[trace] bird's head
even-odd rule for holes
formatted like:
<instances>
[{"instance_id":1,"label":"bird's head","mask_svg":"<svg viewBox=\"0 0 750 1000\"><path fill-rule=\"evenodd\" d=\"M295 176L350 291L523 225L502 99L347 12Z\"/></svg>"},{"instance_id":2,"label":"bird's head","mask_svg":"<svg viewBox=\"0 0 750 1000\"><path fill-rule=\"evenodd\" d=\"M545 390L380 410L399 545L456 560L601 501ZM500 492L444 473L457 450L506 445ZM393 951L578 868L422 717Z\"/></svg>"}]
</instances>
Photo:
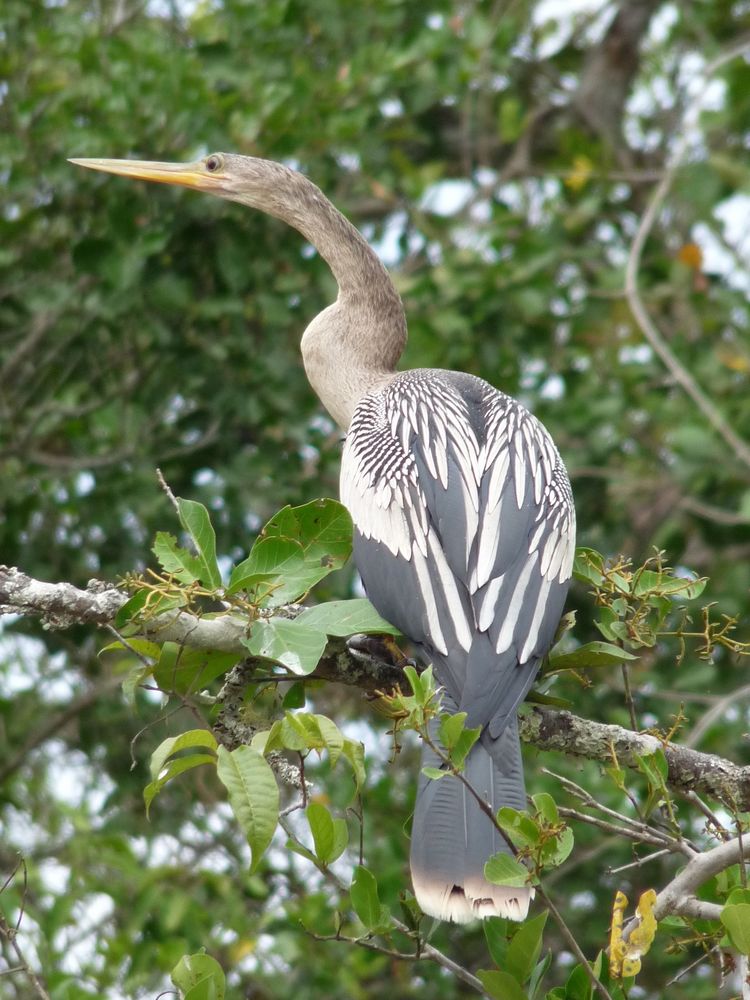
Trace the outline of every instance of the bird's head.
<instances>
[{"instance_id":1,"label":"bird's head","mask_svg":"<svg viewBox=\"0 0 750 1000\"><path fill-rule=\"evenodd\" d=\"M311 192L320 192L296 171L274 161L236 154L216 152L189 163L90 158L71 158L69 162L86 168L126 177L160 183L181 186L238 202L279 217L293 225L297 225L295 206Z\"/></svg>"},{"instance_id":2,"label":"bird's head","mask_svg":"<svg viewBox=\"0 0 750 1000\"><path fill-rule=\"evenodd\" d=\"M220 153L213 153L191 163L171 163L167 162L93 158L79 159L70 159L71 163L91 169L136 179L181 186L225 197L231 198L242 181L243 173L237 162L249 158Z\"/></svg>"}]
</instances>

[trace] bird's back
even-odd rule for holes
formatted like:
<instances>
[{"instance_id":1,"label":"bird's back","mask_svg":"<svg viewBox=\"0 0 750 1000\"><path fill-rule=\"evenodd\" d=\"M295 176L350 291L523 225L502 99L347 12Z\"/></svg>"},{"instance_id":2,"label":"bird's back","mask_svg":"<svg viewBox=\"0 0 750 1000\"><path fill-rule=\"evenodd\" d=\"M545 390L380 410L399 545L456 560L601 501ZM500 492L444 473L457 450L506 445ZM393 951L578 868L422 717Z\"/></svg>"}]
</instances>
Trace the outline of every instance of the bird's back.
<instances>
[{"instance_id":1,"label":"bird's back","mask_svg":"<svg viewBox=\"0 0 750 1000\"><path fill-rule=\"evenodd\" d=\"M467 725L484 728L466 763L466 776L495 810L505 803L523 809L525 795L515 715L555 634L570 579L574 549L575 519L567 473L548 432L522 405L474 376L438 370L420 369L395 375L386 386L363 397L354 412L342 459L341 494L355 525L355 558L366 592L378 611L421 648L446 692L446 708L468 712ZM411 866L416 895L426 912L456 921L497 914L521 919L528 907L530 890L489 885L482 874L487 857L506 846L466 789L454 779L433 782L421 775L412 836ZM427 750L424 763L440 764Z\"/></svg>"}]
</instances>

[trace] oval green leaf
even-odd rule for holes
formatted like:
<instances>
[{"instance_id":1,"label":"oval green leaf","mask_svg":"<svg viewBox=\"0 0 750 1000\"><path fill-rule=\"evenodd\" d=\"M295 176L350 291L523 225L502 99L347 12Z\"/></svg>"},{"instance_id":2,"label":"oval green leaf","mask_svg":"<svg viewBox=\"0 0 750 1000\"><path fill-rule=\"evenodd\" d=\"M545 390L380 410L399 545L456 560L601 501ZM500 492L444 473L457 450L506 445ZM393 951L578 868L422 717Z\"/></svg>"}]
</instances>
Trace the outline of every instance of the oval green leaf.
<instances>
[{"instance_id":1,"label":"oval green leaf","mask_svg":"<svg viewBox=\"0 0 750 1000\"><path fill-rule=\"evenodd\" d=\"M529 872L524 865L509 855L502 853L496 853L486 863L484 869L485 878L494 884L515 887L523 887L529 884Z\"/></svg>"},{"instance_id":2,"label":"oval green leaf","mask_svg":"<svg viewBox=\"0 0 750 1000\"><path fill-rule=\"evenodd\" d=\"M223 747L218 747L217 774L227 789L231 807L248 841L252 854L251 873L256 869L273 836L278 821L279 805L279 795L277 783L271 769L263 756L251 747L243 745L230 752Z\"/></svg>"},{"instance_id":3,"label":"oval green leaf","mask_svg":"<svg viewBox=\"0 0 750 1000\"><path fill-rule=\"evenodd\" d=\"M270 659L283 665L296 674L303 675L311 673L317 665L326 647L327 639L325 634L314 629L305 627L294 620L279 618L257 620L253 626L250 638L241 640L243 645L254 655Z\"/></svg>"}]
</instances>

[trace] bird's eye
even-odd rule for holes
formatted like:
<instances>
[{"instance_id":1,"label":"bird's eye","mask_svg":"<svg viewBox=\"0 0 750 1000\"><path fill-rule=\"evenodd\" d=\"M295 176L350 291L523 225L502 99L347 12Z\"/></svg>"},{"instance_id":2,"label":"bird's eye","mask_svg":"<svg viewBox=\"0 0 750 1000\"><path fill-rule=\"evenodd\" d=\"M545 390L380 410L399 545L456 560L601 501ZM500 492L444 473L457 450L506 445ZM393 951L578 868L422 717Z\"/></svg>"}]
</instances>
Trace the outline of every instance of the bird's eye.
<instances>
[{"instance_id":1,"label":"bird's eye","mask_svg":"<svg viewBox=\"0 0 750 1000\"><path fill-rule=\"evenodd\" d=\"M217 172L223 167L223 159L220 154L212 154L206 159L205 164L206 169L210 172Z\"/></svg>"}]
</instances>

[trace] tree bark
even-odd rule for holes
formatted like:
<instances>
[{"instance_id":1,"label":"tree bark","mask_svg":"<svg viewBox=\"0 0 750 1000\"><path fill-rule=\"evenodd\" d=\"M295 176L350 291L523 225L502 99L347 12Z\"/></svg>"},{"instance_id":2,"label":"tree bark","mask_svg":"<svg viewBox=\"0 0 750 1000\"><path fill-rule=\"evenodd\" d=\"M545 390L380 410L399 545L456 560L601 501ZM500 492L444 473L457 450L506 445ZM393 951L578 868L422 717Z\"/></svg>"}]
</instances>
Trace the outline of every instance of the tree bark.
<instances>
[{"instance_id":1,"label":"tree bark","mask_svg":"<svg viewBox=\"0 0 750 1000\"><path fill-rule=\"evenodd\" d=\"M560 752L606 763L638 769L638 758L662 748L668 765L667 785L681 792L693 791L719 801L734 810L750 810L750 767L741 767L728 760L614 725L598 723L559 709L535 706L520 715L520 733L522 740L540 750ZM0 566L0 615L17 615L38 618L46 629L62 629L83 623L109 627L128 596L124 591L92 579L84 591L67 583L48 584L34 579L14 568ZM171 611L141 623L140 635L157 642L173 641L195 649L245 653L241 639L249 634L251 622L232 612L217 618L205 619L183 611ZM365 653L338 640L331 642L311 677L356 686L369 695L394 688L404 679L401 668L378 657L376 649ZM286 612L293 617L297 609L291 606Z\"/></svg>"}]
</instances>

